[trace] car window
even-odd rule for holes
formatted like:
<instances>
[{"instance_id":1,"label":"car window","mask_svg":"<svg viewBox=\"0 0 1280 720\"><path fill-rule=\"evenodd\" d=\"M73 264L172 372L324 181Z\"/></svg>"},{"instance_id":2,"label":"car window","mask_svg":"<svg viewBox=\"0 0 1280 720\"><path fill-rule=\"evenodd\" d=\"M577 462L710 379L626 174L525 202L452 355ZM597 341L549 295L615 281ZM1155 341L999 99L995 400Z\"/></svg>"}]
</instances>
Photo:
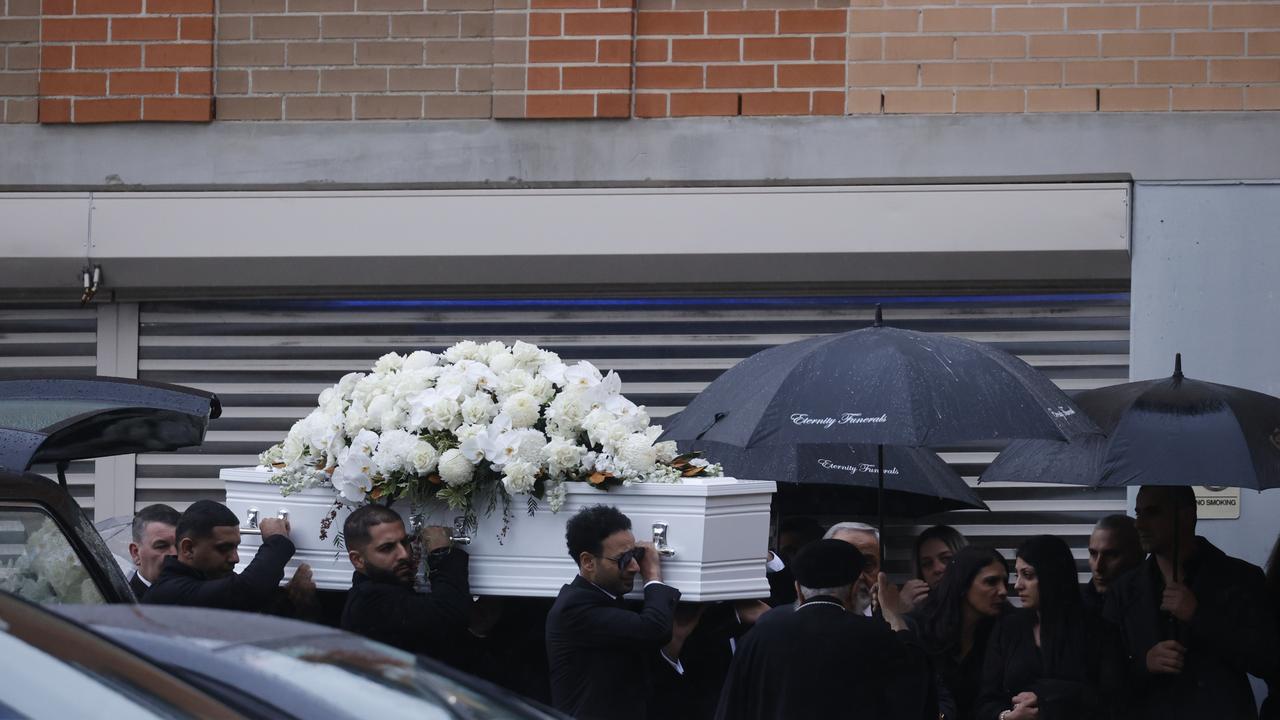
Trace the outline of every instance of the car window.
<instances>
[{"instance_id":1,"label":"car window","mask_svg":"<svg viewBox=\"0 0 1280 720\"><path fill-rule=\"evenodd\" d=\"M0 589L34 602L56 604L102 604L104 598L70 542L53 518L38 507L0 507Z\"/></svg>"},{"instance_id":2,"label":"car window","mask_svg":"<svg viewBox=\"0 0 1280 720\"><path fill-rule=\"evenodd\" d=\"M46 398L34 403L30 398L23 397L12 399L0 399L0 427L29 431L39 431L64 421L92 411L102 411L119 408L128 407L129 404L121 401L56 398Z\"/></svg>"}]
</instances>

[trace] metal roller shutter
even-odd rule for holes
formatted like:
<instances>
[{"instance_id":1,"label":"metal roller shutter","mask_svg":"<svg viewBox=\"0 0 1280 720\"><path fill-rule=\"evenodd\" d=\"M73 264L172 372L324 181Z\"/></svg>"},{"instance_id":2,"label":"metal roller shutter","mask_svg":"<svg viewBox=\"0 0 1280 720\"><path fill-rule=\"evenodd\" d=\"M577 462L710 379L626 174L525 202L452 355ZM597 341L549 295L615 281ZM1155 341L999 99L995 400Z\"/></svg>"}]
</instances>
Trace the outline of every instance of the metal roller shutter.
<instances>
[{"instance_id":1,"label":"metal roller shutter","mask_svg":"<svg viewBox=\"0 0 1280 720\"><path fill-rule=\"evenodd\" d=\"M94 376L97 368L97 333L98 315L96 307L81 308L77 305L0 305L0 379L58 376ZM94 461L71 462L66 476L72 495L89 516L93 518L95 494L94 482L95 470ZM48 477L56 478L56 469L51 465L37 465L32 470Z\"/></svg>"},{"instance_id":2,"label":"metal roller shutter","mask_svg":"<svg viewBox=\"0 0 1280 720\"><path fill-rule=\"evenodd\" d=\"M685 299L465 300L271 301L142 304L139 318L139 378L197 386L220 394L225 414L213 423L204 447L174 454L138 456L136 505L166 501L181 507L201 497L222 498L219 468L255 464L258 451L281 439L291 424L311 409L318 393L346 372L366 370L387 351L439 350L460 339L522 339L556 351L569 360L585 359L622 374L626 395L649 408L656 421L678 410L718 374L746 356L776 344L870 325L873 301L885 303L887 321L899 327L954 334L997 345L1041 369L1069 393L1128 380L1129 308L1127 293L1081 293L1075 294L857 297L689 298ZM953 524L974 542L993 545L1010 556L1022 536L1046 532L1066 537L1085 571L1087 535L1098 516L1125 510L1125 491L1024 484L980 485L979 491L992 512L958 512L927 520ZM927 524L904 523L889 528L889 571L905 575L912 536ZM938 449L972 484L998 448Z\"/></svg>"}]
</instances>

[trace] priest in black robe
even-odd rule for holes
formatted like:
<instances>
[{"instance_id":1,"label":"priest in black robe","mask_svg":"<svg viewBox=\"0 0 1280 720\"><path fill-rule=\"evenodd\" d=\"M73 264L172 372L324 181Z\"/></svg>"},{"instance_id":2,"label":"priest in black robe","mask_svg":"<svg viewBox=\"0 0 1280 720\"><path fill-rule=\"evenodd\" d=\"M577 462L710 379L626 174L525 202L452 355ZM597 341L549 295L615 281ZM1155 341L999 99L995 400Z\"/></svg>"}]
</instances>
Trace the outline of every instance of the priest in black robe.
<instances>
[{"instance_id":1,"label":"priest in black robe","mask_svg":"<svg viewBox=\"0 0 1280 720\"><path fill-rule=\"evenodd\" d=\"M791 613L779 608L766 614L747 635L735 654L715 717L725 720L843 717L857 717L861 719L912 720L937 717L936 703L931 703L929 670L925 654L894 608L896 603L883 602L885 619L865 617L853 611L864 560L856 548L840 540L820 540L801 549L792 564L799 604ZM880 587L894 587L880 574Z\"/></svg>"}]
</instances>

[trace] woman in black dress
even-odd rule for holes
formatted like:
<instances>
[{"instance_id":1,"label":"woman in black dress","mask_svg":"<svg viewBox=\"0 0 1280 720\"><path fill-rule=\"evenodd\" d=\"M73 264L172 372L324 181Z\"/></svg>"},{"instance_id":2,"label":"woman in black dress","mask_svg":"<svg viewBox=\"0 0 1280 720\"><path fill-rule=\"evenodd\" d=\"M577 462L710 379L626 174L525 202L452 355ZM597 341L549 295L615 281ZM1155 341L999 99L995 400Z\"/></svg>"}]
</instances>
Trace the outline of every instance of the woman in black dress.
<instances>
[{"instance_id":1,"label":"woman in black dress","mask_svg":"<svg viewBox=\"0 0 1280 720\"><path fill-rule=\"evenodd\" d=\"M1022 608L998 622L989 637L982 678L982 692L976 717L980 720L1096 720L1113 716L1124 670L1123 654L1114 630L1108 630L1103 621L1083 609L1075 561L1067 544L1057 536L1041 535L1026 539L1017 551L1015 588L1022 602Z\"/></svg>"},{"instance_id":2,"label":"woman in black dress","mask_svg":"<svg viewBox=\"0 0 1280 720\"><path fill-rule=\"evenodd\" d=\"M947 720L972 720L982 673L984 651L993 624L1006 610L1008 568L1002 556L992 548L968 546L955 553L936 588L912 618L931 660L936 676L940 715Z\"/></svg>"}]
</instances>

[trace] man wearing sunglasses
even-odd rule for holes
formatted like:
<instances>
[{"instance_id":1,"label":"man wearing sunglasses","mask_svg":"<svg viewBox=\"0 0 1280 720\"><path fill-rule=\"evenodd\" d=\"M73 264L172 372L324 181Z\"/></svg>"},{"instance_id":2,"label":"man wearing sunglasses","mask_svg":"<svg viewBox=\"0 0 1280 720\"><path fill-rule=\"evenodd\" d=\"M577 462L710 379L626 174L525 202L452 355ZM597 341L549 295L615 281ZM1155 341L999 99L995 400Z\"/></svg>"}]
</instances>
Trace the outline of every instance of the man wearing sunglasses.
<instances>
[{"instance_id":1,"label":"man wearing sunglasses","mask_svg":"<svg viewBox=\"0 0 1280 720\"><path fill-rule=\"evenodd\" d=\"M613 507L600 505L583 509L566 523L566 537L569 553L580 571L570 584L563 586L547 618L546 634L553 704L558 709L580 720L594 718L645 719L650 688L650 664L662 661L661 650L671 639L674 613L680 592L662 583L659 556L648 543L636 543L629 518ZM627 608L622 597L632 590L637 572L644 579L644 604L638 611Z\"/></svg>"}]
</instances>

